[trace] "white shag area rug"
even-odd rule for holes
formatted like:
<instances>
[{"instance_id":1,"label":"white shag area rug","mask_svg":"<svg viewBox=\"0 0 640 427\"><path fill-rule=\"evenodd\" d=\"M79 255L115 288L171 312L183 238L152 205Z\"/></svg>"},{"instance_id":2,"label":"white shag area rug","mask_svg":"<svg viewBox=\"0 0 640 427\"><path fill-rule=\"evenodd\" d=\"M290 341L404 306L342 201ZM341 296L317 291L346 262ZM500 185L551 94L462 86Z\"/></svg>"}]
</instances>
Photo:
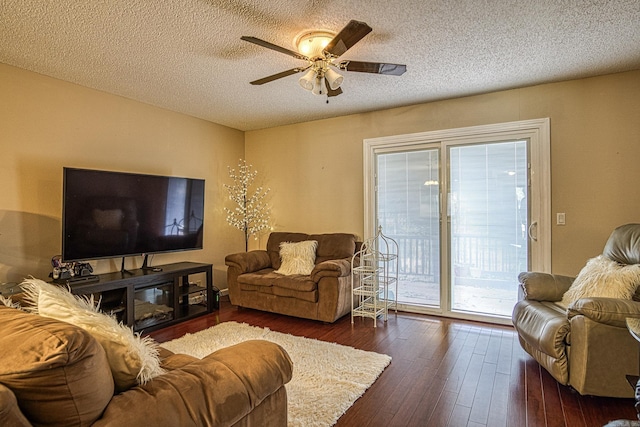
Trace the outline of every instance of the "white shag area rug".
<instances>
[{"instance_id":1,"label":"white shag area rug","mask_svg":"<svg viewBox=\"0 0 640 427\"><path fill-rule=\"evenodd\" d=\"M332 343L290 335L235 322L225 322L208 329L160 344L174 353L188 354L198 358L202 358L218 349L230 346L246 340L258 339L271 341L280 345L287 351L293 363L293 378L287 385L289 427L318 427L333 426L347 410L374 382L391 361L390 356Z\"/></svg>"}]
</instances>

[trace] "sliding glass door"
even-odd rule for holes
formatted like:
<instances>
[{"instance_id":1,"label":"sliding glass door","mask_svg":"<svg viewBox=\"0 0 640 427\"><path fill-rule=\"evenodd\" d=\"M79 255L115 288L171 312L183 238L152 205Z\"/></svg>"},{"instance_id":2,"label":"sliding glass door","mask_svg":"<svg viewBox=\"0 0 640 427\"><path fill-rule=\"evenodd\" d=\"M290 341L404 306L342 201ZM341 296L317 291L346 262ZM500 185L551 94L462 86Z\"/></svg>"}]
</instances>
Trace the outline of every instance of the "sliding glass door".
<instances>
[{"instance_id":1,"label":"sliding glass door","mask_svg":"<svg viewBox=\"0 0 640 427\"><path fill-rule=\"evenodd\" d=\"M365 141L365 226L369 234L381 226L384 234L396 240L399 245L398 282L398 301L400 309L474 319L508 323L517 295L517 275L525 270L550 271L550 236L547 219L550 209L548 197L548 169L542 167L548 159L548 120L497 124L498 129L482 127L376 139Z\"/></svg>"},{"instance_id":2,"label":"sliding glass door","mask_svg":"<svg viewBox=\"0 0 640 427\"><path fill-rule=\"evenodd\" d=\"M383 233L395 239L399 246L399 256L398 265L399 271L398 302L402 304L435 306L440 307L440 161L439 149L418 150L382 153L377 156L378 185L377 198L377 209L378 224L382 226Z\"/></svg>"},{"instance_id":3,"label":"sliding glass door","mask_svg":"<svg viewBox=\"0 0 640 427\"><path fill-rule=\"evenodd\" d=\"M449 228L451 273L450 280L451 310L501 316L509 316L517 299L517 274L528 269L528 246L527 241L528 213L528 195L527 140L449 146Z\"/></svg>"}]
</instances>

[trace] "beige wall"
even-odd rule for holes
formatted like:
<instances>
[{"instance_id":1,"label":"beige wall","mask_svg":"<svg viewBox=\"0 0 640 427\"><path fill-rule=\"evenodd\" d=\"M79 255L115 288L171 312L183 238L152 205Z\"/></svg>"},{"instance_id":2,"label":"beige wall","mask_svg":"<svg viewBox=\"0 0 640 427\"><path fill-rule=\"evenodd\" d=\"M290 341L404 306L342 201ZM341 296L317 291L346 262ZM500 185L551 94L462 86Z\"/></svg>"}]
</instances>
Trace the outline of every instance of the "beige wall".
<instances>
[{"instance_id":1,"label":"beige wall","mask_svg":"<svg viewBox=\"0 0 640 427\"><path fill-rule=\"evenodd\" d=\"M256 131L247 132L245 138L247 160L257 168L272 191L274 229L309 232L345 231L363 235L363 139L376 137L548 117L551 124L552 212L566 212L567 225L552 227L552 270L560 274L576 274L588 259L600 253L611 230L620 224L640 221L640 166L640 71L625 73L493 93ZM265 245L263 240L253 245Z\"/></svg>"},{"instance_id":2,"label":"beige wall","mask_svg":"<svg viewBox=\"0 0 640 427\"><path fill-rule=\"evenodd\" d=\"M244 250L242 233L226 225L222 208L226 196L220 179L227 176L226 166L235 164L244 154L244 133L240 131L19 69L0 63L0 181L3 187L0 197L0 281L20 281L27 275L46 278L51 269L50 258L61 251L62 170L64 166L192 177L206 179L206 203L204 249L174 254L157 254L153 260L154 265L185 260L213 263L216 271L214 278L217 285L226 287L224 256L228 253ZM120 269L120 259L96 261L94 267L97 273ZM141 257L127 258L127 268L140 267Z\"/></svg>"},{"instance_id":3,"label":"beige wall","mask_svg":"<svg viewBox=\"0 0 640 427\"><path fill-rule=\"evenodd\" d=\"M62 166L69 166L206 178L207 225L205 229L205 250L156 256L154 264L187 259L213 263L216 269L215 281L224 289L224 255L244 249L242 233L225 224L222 208L227 202L222 183L228 182L227 167L245 155L259 172L258 181L270 187L274 229L314 232L351 232L363 236L362 142L368 138L546 117L551 119L552 169L552 212L567 213L567 226L552 226L553 271L564 274L576 274L588 258L598 254L613 227L628 222L640 222L639 169L636 164L640 158L640 71L546 85L437 102L244 133L215 124L0 64L0 145L2 149L0 174L3 190L0 200L0 281L19 281L27 275L46 277L50 270L49 258L60 252ZM97 272L119 269L119 259L94 262ZM127 268L139 266L141 258L128 259ZM264 247L264 236L252 247Z\"/></svg>"}]
</instances>

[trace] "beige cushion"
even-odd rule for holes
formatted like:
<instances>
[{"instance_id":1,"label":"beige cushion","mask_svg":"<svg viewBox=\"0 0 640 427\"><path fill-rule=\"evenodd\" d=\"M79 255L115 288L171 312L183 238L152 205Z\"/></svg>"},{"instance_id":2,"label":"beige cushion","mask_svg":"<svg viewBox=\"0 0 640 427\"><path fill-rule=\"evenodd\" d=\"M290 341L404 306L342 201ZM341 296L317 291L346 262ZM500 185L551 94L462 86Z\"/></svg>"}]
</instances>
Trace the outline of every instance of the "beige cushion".
<instances>
[{"instance_id":1,"label":"beige cushion","mask_svg":"<svg viewBox=\"0 0 640 427\"><path fill-rule=\"evenodd\" d=\"M168 373L146 385L137 387L113 397L97 427L145 427L168 426L172 427L197 426L255 426L287 426L286 393L277 394L292 377L292 364L285 349L269 341L249 340L233 346L221 349L199 360L185 355L173 355L168 363ZM247 414L257 410L261 417L247 419ZM275 393L280 404L275 405L271 397Z\"/></svg>"},{"instance_id":2,"label":"beige cushion","mask_svg":"<svg viewBox=\"0 0 640 427\"><path fill-rule=\"evenodd\" d=\"M280 244L280 249L281 265L279 269L274 272L284 275L310 275L315 266L316 250L318 242L314 240L308 240L294 243L292 242L284 242Z\"/></svg>"},{"instance_id":3,"label":"beige cushion","mask_svg":"<svg viewBox=\"0 0 640 427\"><path fill-rule=\"evenodd\" d=\"M102 346L106 353L115 383L116 391L124 391L137 384L144 384L149 380L163 373L158 356L157 344L149 337L141 338L139 334L134 334L132 329L120 323L114 318L99 312L93 301L73 295L64 288L47 283L37 279L27 279L21 285L31 305L24 308L42 316L49 317L67 322L77 326L89 332Z\"/></svg>"},{"instance_id":4,"label":"beige cushion","mask_svg":"<svg viewBox=\"0 0 640 427\"><path fill-rule=\"evenodd\" d=\"M356 238L354 235L345 233L332 233L328 234L313 234L309 236L309 240L318 240L318 247L316 253L316 263L324 262L325 261L346 258L350 261L356 250Z\"/></svg>"},{"instance_id":5,"label":"beige cushion","mask_svg":"<svg viewBox=\"0 0 640 427\"><path fill-rule=\"evenodd\" d=\"M562 304L568 306L573 302L586 297L600 297L624 299L631 300L640 282L640 265L622 265L615 262L602 255L597 257L589 260L586 265L580 272L567 292L563 295Z\"/></svg>"},{"instance_id":6,"label":"beige cushion","mask_svg":"<svg viewBox=\"0 0 640 427\"><path fill-rule=\"evenodd\" d=\"M0 305L0 323L2 330L0 337L0 383L10 389L17 399L24 415L35 425L89 425L98 419L113 396L114 386L108 362L104 351L97 341L87 332L67 323L17 310Z\"/></svg>"}]
</instances>

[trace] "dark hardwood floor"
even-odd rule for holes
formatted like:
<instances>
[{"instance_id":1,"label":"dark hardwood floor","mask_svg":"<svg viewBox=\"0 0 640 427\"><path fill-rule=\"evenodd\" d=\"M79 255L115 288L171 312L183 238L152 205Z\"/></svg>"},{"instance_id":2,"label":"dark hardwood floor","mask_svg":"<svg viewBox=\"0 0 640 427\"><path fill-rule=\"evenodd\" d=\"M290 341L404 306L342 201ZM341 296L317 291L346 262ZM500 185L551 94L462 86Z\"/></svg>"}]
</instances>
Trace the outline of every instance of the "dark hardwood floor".
<instances>
[{"instance_id":1,"label":"dark hardwood floor","mask_svg":"<svg viewBox=\"0 0 640 427\"><path fill-rule=\"evenodd\" d=\"M337 426L379 426L494 427L498 426L527 427L541 426L552 427L599 427L615 419L635 419L634 399L619 399L581 396L569 388L560 385L520 348L515 331L510 327L405 313L390 313L388 323L378 320L378 327L374 329L372 319L355 318L353 326L348 315L333 324L329 324L233 307L223 296L220 311L151 333L157 341L163 342L228 321L242 322L276 331L323 340L390 355L394 359L379 378L338 421Z\"/></svg>"}]
</instances>

